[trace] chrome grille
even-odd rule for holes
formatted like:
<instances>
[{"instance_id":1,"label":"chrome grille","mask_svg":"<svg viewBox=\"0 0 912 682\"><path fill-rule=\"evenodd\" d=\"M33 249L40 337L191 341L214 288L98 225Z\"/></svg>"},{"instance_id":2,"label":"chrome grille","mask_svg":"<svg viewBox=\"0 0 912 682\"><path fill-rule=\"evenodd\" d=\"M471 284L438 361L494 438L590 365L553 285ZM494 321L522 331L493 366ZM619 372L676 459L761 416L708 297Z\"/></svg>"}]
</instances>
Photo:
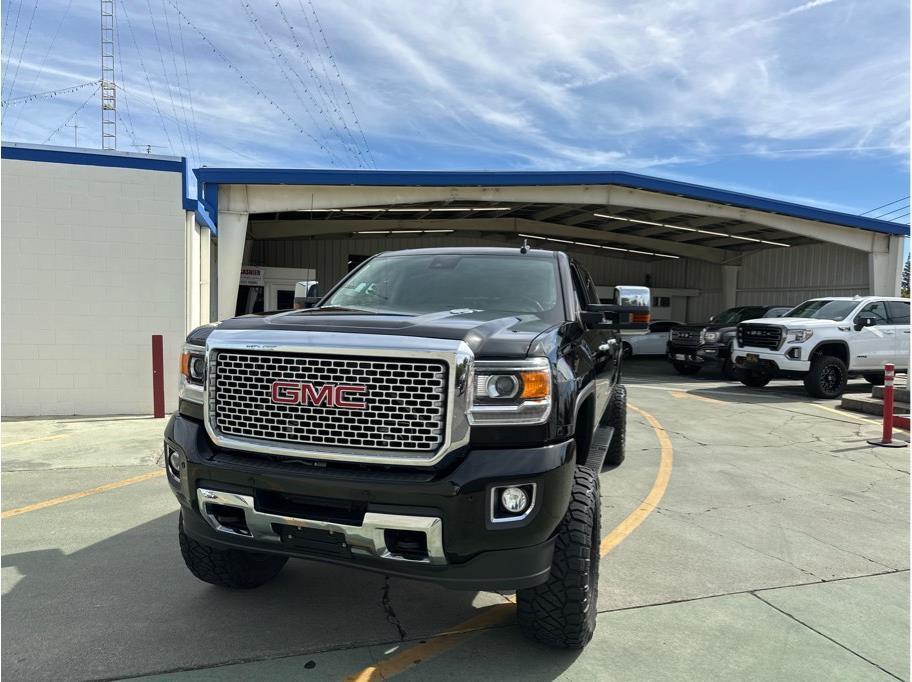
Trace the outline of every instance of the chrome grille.
<instances>
[{"instance_id":1,"label":"chrome grille","mask_svg":"<svg viewBox=\"0 0 912 682\"><path fill-rule=\"evenodd\" d=\"M743 348L762 348L776 350L780 347L782 339L782 328L770 325L755 325L743 324L738 326L737 331L738 344Z\"/></svg>"},{"instance_id":2,"label":"chrome grille","mask_svg":"<svg viewBox=\"0 0 912 682\"><path fill-rule=\"evenodd\" d=\"M210 426L221 435L313 446L432 452L441 446L445 438L447 379L446 362L369 358L350 356L329 356L226 350L214 350L210 359L209 394ZM345 385L364 386L364 392L352 397L364 403L364 409L346 409L311 400L311 404L279 404L272 399L274 382L312 385L316 392L326 385Z\"/></svg>"}]
</instances>

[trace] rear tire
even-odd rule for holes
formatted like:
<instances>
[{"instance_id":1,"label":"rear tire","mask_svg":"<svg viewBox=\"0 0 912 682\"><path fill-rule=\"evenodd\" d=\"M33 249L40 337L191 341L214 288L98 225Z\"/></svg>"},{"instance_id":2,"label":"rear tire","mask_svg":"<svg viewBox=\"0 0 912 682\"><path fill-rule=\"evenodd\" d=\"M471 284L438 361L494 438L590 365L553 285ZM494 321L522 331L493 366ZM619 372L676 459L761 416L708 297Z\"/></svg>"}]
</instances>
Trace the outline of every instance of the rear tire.
<instances>
[{"instance_id":1,"label":"rear tire","mask_svg":"<svg viewBox=\"0 0 912 682\"><path fill-rule=\"evenodd\" d=\"M625 458L627 400L626 387L618 383L614 388L612 396L602 421L602 425L611 426L614 430L611 441L604 460L604 465L616 466L621 464Z\"/></svg>"},{"instance_id":2,"label":"rear tire","mask_svg":"<svg viewBox=\"0 0 912 682\"><path fill-rule=\"evenodd\" d=\"M812 361L810 370L804 378L804 385L807 391L813 398L832 399L841 396L845 389L848 378L848 373L845 363L837 357L821 355Z\"/></svg>"},{"instance_id":3,"label":"rear tire","mask_svg":"<svg viewBox=\"0 0 912 682\"><path fill-rule=\"evenodd\" d=\"M280 571L287 561L286 557L235 550L223 550L201 543L184 533L182 513L179 519L179 539L182 556L188 569L199 579L205 582L224 587L236 589L250 589L258 587L273 579Z\"/></svg>"},{"instance_id":4,"label":"rear tire","mask_svg":"<svg viewBox=\"0 0 912 682\"><path fill-rule=\"evenodd\" d=\"M673 362L673 366L676 371L680 374L686 376L691 376L696 374L700 371L701 367L698 365L692 365L679 362Z\"/></svg>"},{"instance_id":5,"label":"rear tire","mask_svg":"<svg viewBox=\"0 0 912 682\"><path fill-rule=\"evenodd\" d=\"M723 362L721 370L721 373L724 378L730 380L734 380L738 379L737 369L730 357L727 357Z\"/></svg>"},{"instance_id":6,"label":"rear tire","mask_svg":"<svg viewBox=\"0 0 912 682\"><path fill-rule=\"evenodd\" d=\"M766 386L771 381L772 377L770 374L761 371L753 370L739 370L738 375L738 379L743 385L754 388L758 388Z\"/></svg>"},{"instance_id":7,"label":"rear tire","mask_svg":"<svg viewBox=\"0 0 912 682\"><path fill-rule=\"evenodd\" d=\"M569 507L558 529L549 580L542 585L517 591L517 614L519 625L526 636L543 644L566 649L581 649L592 639L596 624L600 536L600 497L598 475L585 467L578 467L574 473L574 480Z\"/></svg>"},{"instance_id":8,"label":"rear tire","mask_svg":"<svg viewBox=\"0 0 912 682\"><path fill-rule=\"evenodd\" d=\"M883 373L864 373L863 377L867 382L873 386L880 386L884 385L885 381L885 377Z\"/></svg>"}]
</instances>

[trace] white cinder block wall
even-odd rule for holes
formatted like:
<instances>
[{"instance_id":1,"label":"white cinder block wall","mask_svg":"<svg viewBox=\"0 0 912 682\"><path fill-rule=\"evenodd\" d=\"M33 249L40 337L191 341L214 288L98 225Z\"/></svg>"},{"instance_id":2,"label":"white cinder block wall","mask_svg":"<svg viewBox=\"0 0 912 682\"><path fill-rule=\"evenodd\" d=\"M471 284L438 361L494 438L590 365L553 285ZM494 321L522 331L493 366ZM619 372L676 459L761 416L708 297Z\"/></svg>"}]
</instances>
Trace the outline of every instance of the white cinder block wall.
<instances>
[{"instance_id":1,"label":"white cinder block wall","mask_svg":"<svg viewBox=\"0 0 912 682\"><path fill-rule=\"evenodd\" d=\"M9 416L92 414L150 414L152 410L151 336L164 335L166 410L175 409L178 354L185 332L185 213L182 206L182 177L180 172L5 159L2 163L2 358L2 415Z\"/></svg>"}]
</instances>

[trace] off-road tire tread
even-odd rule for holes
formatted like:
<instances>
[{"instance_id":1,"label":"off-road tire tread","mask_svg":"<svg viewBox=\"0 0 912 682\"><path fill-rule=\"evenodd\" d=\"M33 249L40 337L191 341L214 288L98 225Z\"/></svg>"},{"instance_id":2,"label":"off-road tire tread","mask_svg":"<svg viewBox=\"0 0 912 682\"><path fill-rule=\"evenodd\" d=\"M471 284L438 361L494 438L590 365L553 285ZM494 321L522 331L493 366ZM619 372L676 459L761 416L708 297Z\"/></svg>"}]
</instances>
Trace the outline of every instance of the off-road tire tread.
<instances>
[{"instance_id":1,"label":"off-road tire tread","mask_svg":"<svg viewBox=\"0 0 912 682\"><path fill-rule=\"evenodd\" d=\"M600 501L599 480L596 473L584 466L576 468L569 507L558 530L549 580L542 585L517 591L517 614L519 625L526 636L545 645L568 649L582 649L590 640L594 632L597 611L600 523Z\"/></svg>"},{"instance_id":2,"label":"off-road tire tread","mask_svg":"<svg viewBox=\"0 0 912 682\"><path fill-rule=\"evenodd\" d=\"M614 430L603 464L615 466L620 465L625 459L627 401L626 386L617 383L614 389L602 423L613 428Z\"/></svg>"},{"instance_id":3,"label":"off-road tire tread","mask_svg":"<svg viewBox=\"0 0 912 682\"><path fill-rule=\"evenodd\" d=\"M287 557L257 554L238 550L223 550L203 544L185 534L181 515L179 522L179 539L181 552L186 565L194 576L205 582L224 587L236 589L252 589L260 586L273 579L287 562Z\"/></svg>"},{"instance_id":4,"label":"off-road tire tread","mask_svg":"<svg viewBox=\"0 0 912 682\"><path fill-rule=\"evenodd\" d=\"M810 369L803 379L804 386L809 395L815 398L822 399L832 399L837 397L843 393L847 384L848 372L845 363L840 359L834 356L820 355L812 361ZM834 393L827 393L822 389L820 381L822 371L829 363L838 363L843 378L840 390Z\"/></svg>"}]
</instances>

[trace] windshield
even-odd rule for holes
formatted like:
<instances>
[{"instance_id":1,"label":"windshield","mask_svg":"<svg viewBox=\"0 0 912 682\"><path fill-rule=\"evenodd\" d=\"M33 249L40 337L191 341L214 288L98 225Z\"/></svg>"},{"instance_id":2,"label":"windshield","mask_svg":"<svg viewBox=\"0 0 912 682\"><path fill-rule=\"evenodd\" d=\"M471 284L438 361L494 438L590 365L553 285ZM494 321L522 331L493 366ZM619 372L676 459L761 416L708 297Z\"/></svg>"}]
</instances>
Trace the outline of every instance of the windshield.
<instances>
[{"instance_id":1,"label":"windshield","mask_svg":"<svg viewBox=\"0 0 912 682\"><path fill-rule=\"evenodd\" d=\"M755 307L738 307L736 308L726 309L717 315L712 317L711 320L714 323L738 323L747 319L753 319L759 317L763 314L763 308Z\"/></svg>"},{"instance_id":2,"label":"windshield","mask_svg":"<svg viewBox=\"0 0 912 682\"><path fill-rule=\"evenodd\" d=\"M858 301L846 300L809 300L799 305L788 312L784 317L792 317L822 319L837 321L845 319L854 309L858 305Z\"/></svg>"},{"instance_id":3,"label":"windshield","mask_svg":"<svg viewBox=\"0 0 912 682\"><path fill-rule=\"evenodd\" d=\"M523 256L519 257L468 254L420 255L394 255L377 257L356 272L333 294L320 307L335 306L380 313L421 314L458 309L499 313L503 315L532 315L554 323L564 318L556 262L552 257Z\"/></svg>"}]
</instances>

